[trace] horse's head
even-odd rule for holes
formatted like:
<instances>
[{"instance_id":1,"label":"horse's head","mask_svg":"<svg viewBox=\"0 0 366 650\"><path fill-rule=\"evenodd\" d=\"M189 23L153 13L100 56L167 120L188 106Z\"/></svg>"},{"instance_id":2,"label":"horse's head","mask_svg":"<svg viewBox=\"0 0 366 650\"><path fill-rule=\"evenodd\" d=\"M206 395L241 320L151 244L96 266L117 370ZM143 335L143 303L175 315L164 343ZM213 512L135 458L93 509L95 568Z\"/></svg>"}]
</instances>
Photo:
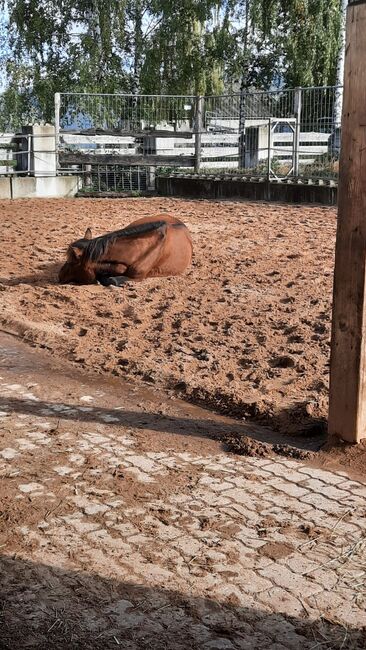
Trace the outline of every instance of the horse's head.
<instances>
[{"instance_id":1,"label":"horse's head","mask_svg":"<svg viewBox=\"0 0 366 650\"><path fill-rule=\"evenodd\" d=\"M72 283L79 284L92 284L96 282L96 277L95 270L83 259L85 250L89 242L92 238L92 234L90 228L88 228L83 238L74 242L68 247L67 254L67 260L60 270L59 275L59 282L62 284L68 284Z\"/></svg>"}]
</instances>

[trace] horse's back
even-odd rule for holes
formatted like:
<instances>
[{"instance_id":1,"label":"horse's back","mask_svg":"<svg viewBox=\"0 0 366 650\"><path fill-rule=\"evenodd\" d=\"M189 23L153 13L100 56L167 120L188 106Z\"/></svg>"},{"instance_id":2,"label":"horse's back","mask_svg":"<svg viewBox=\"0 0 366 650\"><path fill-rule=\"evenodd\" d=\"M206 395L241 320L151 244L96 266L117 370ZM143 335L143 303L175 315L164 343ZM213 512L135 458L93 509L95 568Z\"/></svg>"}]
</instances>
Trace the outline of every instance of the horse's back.
<instances>
[{"instance_id":1,"label":"horse's back","mask_svg":"<svg viewBox=\"0 0 366 650\"><path fill-rule=\"evenodd\" d=\"M128 228L130 228L149 223L159 222L163 221L169 224L173 224L180 225L184 228L186 228L185 224L180 220L172 215L162 214L156 214L158 215L143 217L135 221L128 225Z\"/></svg>"}]
</instances>

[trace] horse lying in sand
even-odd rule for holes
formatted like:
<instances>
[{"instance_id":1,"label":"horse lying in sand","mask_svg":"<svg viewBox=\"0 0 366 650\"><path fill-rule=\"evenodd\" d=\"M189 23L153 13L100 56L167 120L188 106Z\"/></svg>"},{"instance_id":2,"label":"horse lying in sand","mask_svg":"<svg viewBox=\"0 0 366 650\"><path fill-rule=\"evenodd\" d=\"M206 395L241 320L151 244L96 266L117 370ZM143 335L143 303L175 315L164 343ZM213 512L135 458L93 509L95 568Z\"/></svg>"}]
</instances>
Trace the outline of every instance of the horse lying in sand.
<instances>
[{"instance_id":1,"label":"horse lying in sand","mask_svg":"<svg viewBox=\"0 0 366 650\"><path fill-rule=\"evenodd\" d=\"M192 259L192 243L188 228L179 220L169 215L158 215L160 216L141 218L123 229L94 238L89 227L83 238L72 243L69 247L67 253L67 260L59 272L59 282L63 284L73 283L78 284L92 284L98 282L105 286L122 286L128 279L141 280L148 278L174 276L182 274L190 264Z\"/></svg>"}]
</instances>

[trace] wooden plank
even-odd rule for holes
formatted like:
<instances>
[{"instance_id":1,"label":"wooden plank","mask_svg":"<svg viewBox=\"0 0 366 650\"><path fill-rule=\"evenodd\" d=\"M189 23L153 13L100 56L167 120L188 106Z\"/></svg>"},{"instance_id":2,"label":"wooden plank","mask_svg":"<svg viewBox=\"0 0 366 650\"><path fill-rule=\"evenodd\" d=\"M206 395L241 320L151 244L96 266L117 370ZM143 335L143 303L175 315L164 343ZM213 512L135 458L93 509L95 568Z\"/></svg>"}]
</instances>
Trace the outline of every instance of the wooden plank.
<instances>
[{"instance_id":1,"label":"wooden plank","mask_svg":"<svg viewBox=\"0 0 366 650\"><path fill-rule=\"evenodd\" d=\"M234 150L221 154L222 153L217 153L203 152L202 159L207 160L213 159L214 160L222 160L225 158L238 158L239 153L239 149L237 148Z\"/></svg>"},{"instance_id":2,"label":"wooden plank","mask_svg":"<svg viewBox=\"0 0 366 650\"><path fill-rule=\"evenodd\" d=\"M312 142L310 143L317 142L328 142L331 135L331 133L327 133L307 132L301 132L300 135L300 142Z\"/></svg>"},{"instance_id":3,"label":"wooden plank","mask_svg":"<svg viewBox=\"0 0 366 650\"><path fill-rule=\"evenodd\" d=\"M329 434L337 436L349 442L355 443L366 437L366 338L365 334L366 318L365 282L366 266L366 60L366 0L358 0L357 4L350 4L347 10L347 38L344 83L344 99L342 123L342 140L338 197L338 221L334 281L330 381Z\"/></svg>"},{"instance_id":4,"label":"wooden plank","mask_svg":"<svg viewBox=\"0 0 366 650\"><path fill-rule=\"evenodd\" d=\"M237 156L238 156L239 147L237 146L235 147L226 147L208 148L204 148L201 155L205 158L216 157Z\"/></svg>"},{"instance_id":5,"label":"wooden plank","mask_svg":"<svg viewBox=\"0 0 366 650\"><path fill-rule=\"evenodd\" d=\"M305 155L321 155L328 152L328 146L299 146L299 153ZM292 153L293 149L292 146L279 146L278 144L273 147L274 154L281 153L287 154Z\"/></svg>"},{"instance_id":6,"label":"wooden plank","mask_svg":"<svg viewBox=\"0 0 366 650\"><path fill-rule=\"evenodd\" d=\"M227 143L234 144L238 143L239 138L239 134L216 134L204 133L201 137L202 142L204 145L208 143L221 143L225 144Z\"/></svg>"},{"instance_id":7,"label":"wooden plank","mask_svg":"<svg viewBox=\"0 0 366 650\"><path fill-rule=\"evenodd\" d=\"M321 142L328 143L331 134L329 133L304 132L300 132L300 143L308 142L312 144L314 142ZM281 133L275 132L273 135L274 142L293 142L294 137L294 133Z\"/></svg>"},{"instance_id":8,"label":"wooden plank","mask_svg":"<svg viewBox=\"0 0 366 650\"><path fill-rule=\"evenodd\" d=\"M238 166L238 155L236 159L237 160L215 161L210 160L208 161L202 161L201 166L201 168L210 169L230 169L237 168Z\"/></svg>"},{"instance_id":9,"label":"wooden plank","mask_svg":"<svg viewBox=\"0 0 366 650\"><path fill-rule=\"evenodd\" d=\"M66 149L65 150L61 148L60 152L64 151L72 153L76 155L78 154L85 155L83 154L98 155L103 156L108 154L125 155L134 155L136 148L128 148L120 147L114 148L110 145L106 146L101 148L90 148L88 147L72 148L72 150Z\"/></svg>"},{"instance_id":10,"label":"wooden plank","mask_svg":"<svg viewBox=\"0 0 366 650\"><path fill-rule=\"evenodd\" d=\"M69 134L65 133L61 136L63 141L67 144L100 144L98 145L110 144L117 145L115 144L131 145L135 146L135 138L131 137L116 136L108 135L95 135L87 136L89 135Z\"/></svg>"},{"instance_id":11,"label":"wooden plank","mask_svg":"<svg viewBox=\"0 0 366 650\"><path fill-rule=\"evenodd\" d=\"M283 158L276 155L275 158L281 162L281 164L288 164L292 166L293 163L293 159L291 155L291 158L285 157ZM301 165L311 165L316 163L316 158L300 158L300 161Z\"/></svg>"},{"instance_id":12,"label":"wooden plank","mask_svg":"<svg viewBox=\"0 0 366 650\"><path fill-rule=\"evenodd\" d=\"M183 156L139 155L102 154L97 149L98 153L70 152L60 151L60 163L65 164L99 164L104 165L108 164L131 165L142 165L165 166L175 165L185 167L192 167L194 164L194 156Z\"/></svg>"},{"instance_id":13,"label":"wooden plank","mask_svg":"<svg viewBox=\"0 0 366 650\"><path fill-rule=\"evenodd\" d=\"M188 139L192 138L192 131L185 131L181 132L179 131L157 130L151 130L147 129L142 131L123 130L93 129L82 130L76 129L68 129L66 130L60 131L60 136L67 134L75 134L84 136L101 135L109 135L119 137L125 137L142 138L146 136L150 136L162 138L164 137L173 138L171 137L178 138Z\"/></svg>"}]
</instances>

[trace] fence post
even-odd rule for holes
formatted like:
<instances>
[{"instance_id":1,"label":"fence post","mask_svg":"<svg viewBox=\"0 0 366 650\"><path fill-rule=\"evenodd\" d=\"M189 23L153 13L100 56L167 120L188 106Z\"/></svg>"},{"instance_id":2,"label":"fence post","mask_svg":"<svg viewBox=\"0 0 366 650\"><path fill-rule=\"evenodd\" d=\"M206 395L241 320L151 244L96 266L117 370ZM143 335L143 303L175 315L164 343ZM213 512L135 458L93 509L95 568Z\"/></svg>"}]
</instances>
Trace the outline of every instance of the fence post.
<instances>
[{"instance_id":1,"label":"fence post","mask_svg":"<svg viewBox=\"0 0 366 650\"><path fill-rule=\"evenodd\" d=\"M195 166L194 168L196 173L198 173L200 169L201 163L201 138L203 122L203 111L204 99L201 95L196 96L195 109Z\"/></svg>"},{"instance_id":2,"label":"fence post","mask_svg":"<svg viewBox=\"0 0 366 650\"><path fill-rule=\"evenodd\" d=\"M269 118L268 125L268 140L267 147L268 145L267 158L267 179L269 183L271 177L272 161L272 120L273 119Z\"/></svg>"},{"instance_id":3,"label":"fence post","mask_svg":"<svg viewBox=\"0 0 366 650\"><path fill-rule=\"evenodd\" d=\"M60 97L60 93L55 93L54 102L55 100L55 142L56 164L56 174L58 173L59 167L59 141L60 137L59 133L60 125L60 105L61 101Z\"/></svg>"},{"instance_id":4,"label":"fence post","mask_svg":"<svg viewBox=\"0 0 366 650\"><path fill-rule=\"evenodd\" d=\"M355 443L366 437L366 333L365 329L366 313L366 220L365 216L366 194L366 129L365 100L366 78L366 0L352 0L347 9L347 43L345 59L344 92L341 145L340 172L338 195L338 215L334 278L330 376L330 386L328 432L332 436L337 436L348 442Z\"/></svg>"},{"instance_id":5,"label":"fence post","mask_svg":"<svg viewBox=\"0 0 366 650\"><path fill-rule=\"evenodd\" d=\"M294 99L294 114L296 119L295 128L294 138L293 159L293 175L298 178L299 174L299 159L300 143L301 121L302 99L302 87L295 88Z\"/></svg>"}]
</instances>

